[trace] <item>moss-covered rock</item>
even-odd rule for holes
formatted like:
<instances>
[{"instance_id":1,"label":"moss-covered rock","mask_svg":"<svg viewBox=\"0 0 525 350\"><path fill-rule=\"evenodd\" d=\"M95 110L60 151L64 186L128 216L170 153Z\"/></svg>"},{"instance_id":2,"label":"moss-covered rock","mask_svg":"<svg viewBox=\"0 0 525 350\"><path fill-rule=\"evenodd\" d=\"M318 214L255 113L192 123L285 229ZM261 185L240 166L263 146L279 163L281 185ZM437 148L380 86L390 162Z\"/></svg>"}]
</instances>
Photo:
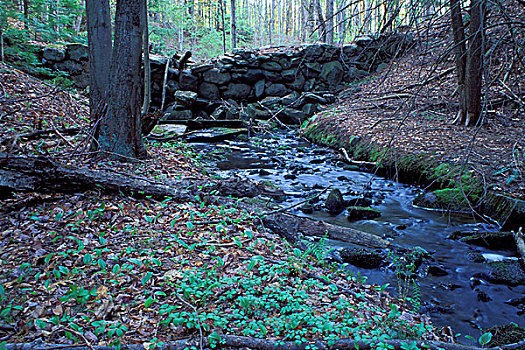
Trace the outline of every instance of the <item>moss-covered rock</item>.
<instances>
[{"instance_id":1,"label":"moss-covered rock","mask_svg":"<svg viewBox=\"0 0 525 350\"><path fill-rule=\"evenodd\" d=\"M517 260L506 259L501 261L491 261L487 263L490 268L489 276L490 282L495 283L499 283L511 285L517 285L525 283L525 272L521 266L520 262Z\"/></svg>"},{"instance_id":2,"label":"moss-covered rock","mask_svg":"<svg viewBox=\"0 0 525 350\"><path fill-rule=\"evenodd\" d=\"M373 219L381 216L381 214L380 210L374 208L366 207L350 206L352 207L348 207L348 215L347 217L349 221L351 221Z\"/></svg>"},{"instance_id":3,"label":"moss-covered rock","mask_svg":"<svg viewBox=\"0 0 525 350\"><path fill-rule=\"evenodd\" d=\"M469 244L486 247L490 249L499 250L499 249L516 250L516 246L514 238L512 232L484 232L466 231L464 232L460 231L456 231L447 237L447 238L461 241Z\"/></svg>"},{"instance_id":4,"label":"moss-covered rock","mask_svg":"<svg viewBox=\"0 0 525 350\"><path fill-rule=\"evenodd\" d=\"M345 202L343 199L342 194L340 190L336 188L335 188L330 191L330 192L325 202L325 206L328 212L333 214L337 214L343 211L345 207Z\"/></svg>"}]
</instances>

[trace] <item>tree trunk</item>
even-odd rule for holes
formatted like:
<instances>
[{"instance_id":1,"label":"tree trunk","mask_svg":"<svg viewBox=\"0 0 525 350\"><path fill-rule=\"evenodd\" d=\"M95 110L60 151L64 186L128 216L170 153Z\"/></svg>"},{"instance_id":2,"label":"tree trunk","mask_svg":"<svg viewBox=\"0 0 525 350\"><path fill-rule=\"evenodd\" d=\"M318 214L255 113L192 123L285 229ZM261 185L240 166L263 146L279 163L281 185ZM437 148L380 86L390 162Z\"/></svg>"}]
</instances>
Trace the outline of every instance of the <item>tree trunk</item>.
<instances>
[{"instance_id":1,"label":"tree trunk","mask_svg":"<svg viewBox=\"0 0 525 350\"><path fill-rule=\"evenodd\" d=\"M326 42L327 39L326 34L327 33L326 24L323 16L322 9L320 4L320 0L314 0L315 2L315 11L317 15L317 19L318 25L317 23L317 28L319 35L319 40L322 42Z\"/></svg>"},{"instance_id":2,"label":"tree trunk","mask_svg":"<svg viewBox=\"0 0 525 350\"><path fill-rule=\"evenodd\" d=\"M149 35L148 18L147 1L143 0L142 9L141 14L144 25L143 30L143 55L144 77L144 82L143 84L144 88L143 105L142 103L141 117L143 117L149 112L151 97L151 71L149 51Z\"/></svg>"},{"instance_id":3,"label":"tree trunk","mask_svg":"<svg viewBox=\"0 0 525 350\"><path fill-rule=\"evenodd\" d=\"M143 0L117 0L115 18L115 42L112 59L108 95L108 109L101 123L99 141L100 150L105 153L111 158L125 160L140 158L145 158L147 154L143 142L141 128L141 57L143 30L142 12Z\"/></svg>"},{"instance_id":4,"label":"tree trunk","mask_svg":"<svg viewBox=\"0 0 525 350\"><path fill-rule=\"evenodd\" d=\"M236 48L237 40L236 18L236 5L235 0L231 0L231 31L232 49Z\"/></svg>"},{"instance_id":5,"label":"tree trunk","mask_svg":"<svg viewBox=\"0 0 525 350\"><path fill-rule=\"evenodd\" d=\"M27 30L29 29L28 20L29 22L29 1L27 0L23 0L22 4L23 4L24 23L24 29Z\"/></svg>"},{"instance_id":6,"label":"tree trunk","mask_svg":"<svg viewBox=\"0 0 525 350\"><path fill-rule=\"evenodd\" d=\"M111 61L112 54L110 9L108 0L86 0L88 39L89 52L90 80L89 84L90 88L89 98L90 100L90 121L93 138L90 148L94 151L98 150L98 140L100 128L100 120L105 112L107 104L107 98L106 94L109 84L109 68Z\"/></svg>"},{"instance_id":7,"label":"tree trunk","mask_svg":"<svg viewBox=\"0 0 525 350\"><path fill-rule=\"evenodd\" d=\"M219 4L221 15L222 32L223 42L223 52L226 53L226 40L225 23L224 4L223 0L219 0Z\"/></svg>"},{"instance_id":8,"label":"tree trunk","mask_svg":"<svg viewBox=\"0 0 525 350\"><path fill-rule=\"evenodd\" d=\"M343 45L345 41L346 33L346 29L345 22L346 24L345 13L345 3L343 0L340 4L337 15L337 19L338 37L338 41L339 45Z\"/></svg>"},{"instance_id":9,"label":"tree trunk","mask_svg":"<svg viewBox=\"0 0 525 350\"><path fill-rule=\"evenodd\" d=\"M465 125L477 125L481 118L481 93L483 65L483 43L484 39L483 16L484 9L483 0L473 0L471 4L470 15L469 36L470 34L469 47L466 64L465 81L465 93L467 106Z\"/></svg>"},{"instance_id":10,"label":"tree trunk","mask_svg":"<svg viewBox=\"0 0 525 350\"><path fill-rule=\"evenodd\" d=\"M461 0L450 0L451 16L451 22L454 41L455 64L456 68L457 92L458 90L459 102L458 115L456 119L460 122L464 122L465 118L466 105L465 88L466 53L466 49L464 28L463 19L461 11Z\"/></svg>"},{"instance_id":11,"label":"tree trunk","mask_svg":"<svg viewBox=\"0 0 525 350\"><path fill-rule=\"evenodd\" d=\"M333 45L334 41L334 18L333 20L334 12L334 0L327 0L326 3L326 42L329 44Z\"/></svg>"},{"instance_id":12,"label":"tree trunk","mask_svg":"<svg viewBox=\"0 0 525 350\"><path fill-rule=\"evenodd\" d=\"M385 9L385 17L386 17L388 13L388 9L392 9L395 6L388 20L383 26L380 30L380 34L383 34L388 31L391 31L393 26L394 21L397 19L401 10L401 6L398 2L396 7L395 4L393 4ZM458 2L458 5L460 0L450 0L452 4L452 2ZM459 10L459 14L461 17L461 13ZM451 16L454 17L454 16L451 12ZM462 24L462 19L460 23ZM452 9L452 5L451 3L451 7ZM454 27L454 22L453 25Z\"/></svg>"}]
</instances>

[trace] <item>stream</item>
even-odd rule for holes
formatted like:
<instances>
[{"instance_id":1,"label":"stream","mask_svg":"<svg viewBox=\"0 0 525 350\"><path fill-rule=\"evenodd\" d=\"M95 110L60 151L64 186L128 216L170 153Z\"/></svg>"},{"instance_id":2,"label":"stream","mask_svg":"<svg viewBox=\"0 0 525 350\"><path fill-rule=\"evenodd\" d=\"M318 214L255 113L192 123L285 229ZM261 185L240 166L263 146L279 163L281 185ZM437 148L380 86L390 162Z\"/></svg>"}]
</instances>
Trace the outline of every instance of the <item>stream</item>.
<instances>
[{"instance_id":1,"label":"stream","mask_svg":"<svg viewBox=\"0 0 525 350\"><path fill-rule=\"evenodd\" d=\"M463 335L479 336L482 329L513 322L525 327L525 317L522 310L508 303L509 300L523 298L525 294L525 285L512 286L490 283L481 278L475 277L488 271L487 264L469 261L467 254L474 252L481 253L488 260L512 257L514 252L489 250L445 238L452 232L470 230L498 231L498 227L492 225L475 223L472 217L414 208L411 201L423 191L418 187L402 184L361 171L356 167L345 164L333 150L315 145L296 136L296 131L281 131L265 136L256 136L247 141L229 141L213 144L198 143L193 147L205 156L205 164L211 173L223 177L234 175L244 176L259 182L268 181L284 190L287 196L281 205L288 206L302 201L309 196L329 186L340 189L345 197L349 194L368 192L373 202L372 207L381 210L381 215L378 219L349 222L346 214L332 215L323 210L315 210L310 214L303 213L299 206L288 210L293 214L305 216L379 235L403 247L421 247L430 253L442 270L418 278L422 302L420 311L429 314L435 326L450 326L455 334L460 333L459 342L469 342ZM389 269L363 269L349 265L350 270L368 277L367 282L382 285L389 283L388 291L393 295L398 294L398 284L395 274ZM329 241L334 248L346 247L344 242Z\"/></svg>"}]
</instances>

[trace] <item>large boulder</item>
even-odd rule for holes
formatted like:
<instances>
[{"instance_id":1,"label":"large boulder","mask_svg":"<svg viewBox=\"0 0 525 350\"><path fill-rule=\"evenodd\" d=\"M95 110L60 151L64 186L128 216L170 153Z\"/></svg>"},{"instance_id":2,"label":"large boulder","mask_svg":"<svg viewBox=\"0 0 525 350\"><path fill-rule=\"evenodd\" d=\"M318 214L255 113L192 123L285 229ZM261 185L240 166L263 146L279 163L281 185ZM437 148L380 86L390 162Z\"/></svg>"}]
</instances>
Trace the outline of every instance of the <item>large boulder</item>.
<instances>
[{"instance_id":1,"label":"large boulder","mask_svg":"<svg viewBox=\"0 0 525 350\"><path fill-rule=\"evenodd\" d=\"M318 62L314 62L312 63L307 63L305 64L305 68L302 70L305 72L306 78L317 78L319 75L321 71L323 66L319 63Z\"/></svg>"},{"instance_id":2,"label":"large boulder","mask_svg":"<svg viewBox=\"0 0 525 350\"><path fill-rule=\"evenodd\" d=\"M295 75L293 82L289 83L288 86L292 89L298 91L302 91L305 85L306 80L303 74L299 72L297 75Z\"/></svg>"},{"instance_id":3,"label":"large boulder","mask_svg":"<svg viewBox=\"0 0 525 350\"><path fill-rule=\"evenodd\" d=\"M347 218L349 221L364 220L374 219L380 217L382 213L378 210L373 208L365 207L358 207L352 206L354 207L348 207L348 214Z\"/></svg>"},{"instance_id":4,"label":"large boulder","mask_svg":"<svg viewBox=\"0 0 525 350\"><path fill-rule=\"evenodd\" d=\"M344 262L358 267L370 269L374 268L378 268L385 264L386 256L387 256L384 251L371 249L360 247L352 247L350 248L344 248L339 251L341 257Z\"/></svg>"},{"instance_id":5,"label":"large boulder","mask_svg":"<svg viewBox=\"0 0 525 350\"><path fill-rule=\"evenodd\" d=\"M525 283L525 272L522 267L518 260L505 259L500 261L492 261L487 263L490 269L489 276L489 281L493 283L499 283L511 285L519 285Z\"/></svg>"},{"instance_id":6,"label":"large boulder","mask_svg":"<svg viewBox=\"0 0 525 350\"><path fill-rule=\"evenodd\" d=\"M357 44L353 43L352 44L344 45L342 49L343 51L343 53L347 58L357 56L359 53L360 49Z\"/></svg>"},{"instance_id":7,"label":"large boulder","mask_svg":"<svg viewBox=\"0 0 525 350\"><path fill-rule=\"evenodd\" d=\"M170 120L188 120L192 119L193 115L191 111L189 110L181 110L169 109L165 114L165 118L163 119Z\"/></svg>"},{"instance_id":8,"label":"large boulder","mask_svg":"<svg viewBox=\"0 0 525 350\"><path fill-rule=\"evenodd\" d=\"M305 113L299 110L294 109L287 107L280 109L278 114L277 115L280 121L286 124L294 124L299 125L303 123L308 117Z\"/></svg>"},{"instance_id":9,"label":"large boulder","mask_svg":"<svg viewBox=\"0 0 525 350\"><path fill-rule=\"evenodd\" d=\"M220 98L220 93L218 88L215 84L204 82L200 84L198 91L199 96L203 98L211 100L215 100Z\"/></svg>"},{"instance_id":10,"label":"large boulder","mask_svg":"<svg viewBox=\"0 0 525 350\"><path fill-rule=\"evenodd\" d=\"M254 83L265 77L264 76L263 71L259 69L247 69L246 72L240 73L240 72L232 74L232 78L236 81L244 83Z\"/></svg>"},{"instance_id":11,"label":"large boulder","mask_svg":"<svg viewBox=\"0 0 525 350\"><path fill-rule=\"evenodd\" d=\"M219 69L216 68L205 71L203 74L203 80L206 82L222 85L227 83L231 81L231 77L230 73L226 72L221 72Z\"/></svg>"},{"instance_id":12,"label":"large boulder","mask_svg":"<svg viewBox=\"0 0 525 350\"><path fill-rule=\"evenodd\" d=\"M274 72L278 72L282 71L283 68L282 67L279 63L272 61L268 61L270 62L265 62L261 64L261 68L265 70Z\"/></svg>"},{"instance_id":13,"label":"large boulder","mask_svg":"<svg viewBox=\"0 0 525 350\"><path fill-rule=\"evenodd\" d=\"M76 43L72 44L67 45L66 50L67 57L72 60L77 61L87 61L89 58L89 49L87 45ZM110 63L109 61L108 64Z\"/></svg>"},{"instance_id":14,"label":"large boulder","mask_svg":"<svg viewBox=\"0 0 525 350\"><path fill-rule=\"evenodd\" d=\"M48 61L57 62L63 61L65 58L66 54L64 49L54 46L48 46L43 49L43 58Z\"/></svg>"},{"instance_id":15,"label":"large boulder","mask_svg":"<svg viewBox=\"0 0 525 350\"><path fill-rule=\"evenodd\" d=\"M71 75L80 75L84 70L83 66L81 63L70 60L66 60L66 61L56 63L54 66L55 69L69 73Z\"/></svg>"},{"instance_id":16,"label":"large boulder","mask_svg":"<svg viewBox=\"0 0 525 350\"><path fill-rule=\"evenodd\" d=\"M324 64L320 74L320 79L330 86L329 87L331 90L336 88L340 84L342 80L344 75L344 71L342 66L339 61L332 61Z\"/></svg>"},{"instance_id":17,"label":"large boulder","mask_svg":"<svg viewBox=\"0 0 525 350\"><path fill-rule=\"evenodd\" d=\"M179 90L174 93L174 97L177 104L177 105L182 106L188 107L192 105L195 101L198 96L196 92Z\"/></svg>"},{"instance_id":18,"label":"large boulder","mask_svg":"<svg viewBox=\"0 0 525 350\"><path fill-rule=\"evenodd\" d=\"M230 98L236 100L242 100L246 99L249 95L251 90L251 86L246 84L238 83L230 83L224 91L223 94L224 98Z\"/></svg>"},{"instance_id":19,"label":"large boulder","mask_svg":"<svg viewBox=\"0 0 525 350\"><path fill-rule=\"evenodd\" d=\"M194 75L188 70L184 70L186 71L181 72L179 76L179 83L180 89L190 91L197 91L198 85L198 78Z\"/></svg>"},{"instance_id":20,"label":"large boulder","mask_svg":"<svg viewBox=\"0 0 525 350\"><path fill-rule=\"evenodd\" d=\"M256 82L254 86L255 97L258 99L263 96L265 89L265 85L266 83L264 79Z\"/></svg>"},{"instance_id":21,"label":"large boulder","mask_svg":"<svg viewBox=\"0 0 525 350\"><path fill-rule=\"evenodd\" d=\"M289 90L285 85L281 84L271 84L271 83L266 87L265 91L267 96L276 96L281 97L286 95L289 91Z\"/></svg>"}]
</instances>

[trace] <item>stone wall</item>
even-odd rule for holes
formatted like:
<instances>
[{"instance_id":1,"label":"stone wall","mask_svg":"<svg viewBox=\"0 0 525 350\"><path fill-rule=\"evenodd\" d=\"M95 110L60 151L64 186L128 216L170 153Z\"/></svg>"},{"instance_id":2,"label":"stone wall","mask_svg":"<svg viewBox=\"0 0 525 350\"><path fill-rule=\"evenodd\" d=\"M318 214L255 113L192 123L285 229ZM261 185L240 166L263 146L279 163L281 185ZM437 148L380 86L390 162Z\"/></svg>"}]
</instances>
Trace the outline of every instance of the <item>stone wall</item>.
<instances>
[{"instance_id":1,"label":"stone wall","mask_svg":"<svg viewBox=\"0 0 525 350\"><path fill-rule=\"evenodd\" d=\"M166 99L166 119L210 118L221 119L252 117L266 119L275 115L285 123L298 123L317 112L320 104L332 103L335 99L334 93L340 91L346 84L364 77L385 67L387 62L405 50L412 43L407 35L395 34L373 38L369 36L357 38L353 43L339 47L323 44L314 44L297 47L270 48L262 50L236 49L205 64L197 65L185 70L169 69ZM155 57L152 59L153 105L160 105L163 76L167 58Z\"/></svg>"},{"instance_id":2,"label":"stone wall","mask_svg":"<svg viewBox=\"0 0 525 350\"><path fill-rule=\"evenodd\" d=\"M384 68L389 60L403 52L411 43L409 36L400 34L391 34L374 38L370 36L359 37L353 43L340 47L324 44L314 44L297 47L281 47L258 50L246 49L235 49L231 52L204 64L194 65L182 70L170 67L166 86L165 113L167 119L188 119L203 118L226 119L252 117L266 119L276 115L284 122L296 123L317 112L321 104L332 103L335 99L333 93L340 91L344 85ZM64 47L53 46L44 48L42 54L43 63L52 68L68 72L80 88L87 86L88 56L87 46L77 44L71 44ZM160 108L162 91L165 69L168 58L152 55L151 60L152 82L152 108Z\"/></svg>"},{"instance_id":3,"label":"stone wall","mask_svg":"<svg viewBox=\"0 0 525 350\"><path fill-rule=\"evenodd\" d=\"M62 71L74 82L76 87L82 89L86 88L89 84L89 50L86 45L74 43L61 46L55 45L49 45L42 49L40 56L43 65L58 71Z\"/></svg>"}]
</instances>

